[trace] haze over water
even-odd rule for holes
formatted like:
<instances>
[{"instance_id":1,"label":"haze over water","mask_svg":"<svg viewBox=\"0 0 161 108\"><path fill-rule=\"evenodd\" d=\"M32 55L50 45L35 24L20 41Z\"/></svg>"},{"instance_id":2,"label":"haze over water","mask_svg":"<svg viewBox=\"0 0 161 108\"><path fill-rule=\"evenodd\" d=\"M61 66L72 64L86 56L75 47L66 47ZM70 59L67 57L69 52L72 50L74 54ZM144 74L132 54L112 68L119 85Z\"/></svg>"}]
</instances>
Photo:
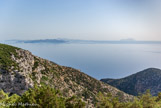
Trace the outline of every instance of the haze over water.
<instances>
[{"instance_id":1,"label":"haze over water","mask_svg":"<svg viewBox=\"0 0 161 108\"><path fill-rule=\"evenodd\" d=\"M60 44L30 44L32 43L25 44L21 43L13 44L11 45L17 46L30 51L34 54L41 57L55 62L61 65L69 66L75 68L79 69L83 72L98 79L103 78L118 78L127 76L142 70L148 68L152 67L161 68L161 1L159 0L13 0L4 0L0 2L0 41L7 40L27 40L50 39L59 39L88 40L94 40L98 41L103 40L114 40L114 44L110 44L110 42L102 44L97 44L97 42L92 42L92 44L87 44L87 42L76 44L78 43L66 44L68 43ZM119 44L116 40L121 40L132 39L133 44ZM149 43L154 43L152 41L158 41L157 44L144 44L137 44L139 43L133 40L142 40L149 41Z\"/></svg>"},{"instance_id":2,"label":"haze over water","mask_svg":"<svg viewBox=\"0 0 161 108\"><path fill-rule=\"evenodd\" d=\"M22 43L18 43L14 44L11 45L13 45L30 51L35 55L49 60L64 66L69 66L74 68L79 69L83 72L97 79L106 78L119 78L127 76L140 71L147 68L153 67L157 68L161 68L161 44L65 44L67 43L61 44L50 44L46 43L42 44Z\"/></svg>"}]
</instances>

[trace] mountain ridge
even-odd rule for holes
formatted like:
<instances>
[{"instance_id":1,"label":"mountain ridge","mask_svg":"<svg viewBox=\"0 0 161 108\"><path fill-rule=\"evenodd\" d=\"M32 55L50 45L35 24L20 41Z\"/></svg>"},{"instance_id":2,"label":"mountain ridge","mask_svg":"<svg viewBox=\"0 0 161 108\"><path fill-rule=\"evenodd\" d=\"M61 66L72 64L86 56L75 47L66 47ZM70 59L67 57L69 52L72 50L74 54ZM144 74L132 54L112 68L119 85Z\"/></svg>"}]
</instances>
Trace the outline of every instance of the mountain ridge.
<instances>
[{"instance_id":1,"label":"mountain ridge","mask_svg":"<svg viewBox=\"0 0 161 108\"><path fill-rule=\"evenodd\" d=\"M142 71L136 73L126 77L118 79L102 79L100 80L115 87L129 94L137 96L138 95L143 93L148 89L150 90L152 95L155 96L160 92L161 92L161 86L159 82L161 82L161 70L156 68L150 68L146 69Z\"/></svg>"}]
</instances>

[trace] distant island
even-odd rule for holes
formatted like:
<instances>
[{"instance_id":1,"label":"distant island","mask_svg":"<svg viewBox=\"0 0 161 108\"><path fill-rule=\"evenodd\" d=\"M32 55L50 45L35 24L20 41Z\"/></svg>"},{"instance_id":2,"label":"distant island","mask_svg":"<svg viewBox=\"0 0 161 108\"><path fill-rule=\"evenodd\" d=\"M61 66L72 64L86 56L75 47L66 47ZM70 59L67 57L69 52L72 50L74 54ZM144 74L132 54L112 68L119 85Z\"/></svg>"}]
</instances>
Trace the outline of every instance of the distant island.
<instances>
[{"instance_id":1,"label":"distant island","mask_svg":"<svg viewBox=\"0 0 161 108\"><path fill-rule=\"evenodd\" d=\"M16 43L46 43L59 44L68 43L68 44L72 43L79 44L161 44L161 41L153 41L139 40L129 39L131 38L127 39L115 40L81 40L77 39L79 40L71 39L46 39L30 40L7 40L3 42L11 43L9 42Z\"/></svg>"}]
</instances>

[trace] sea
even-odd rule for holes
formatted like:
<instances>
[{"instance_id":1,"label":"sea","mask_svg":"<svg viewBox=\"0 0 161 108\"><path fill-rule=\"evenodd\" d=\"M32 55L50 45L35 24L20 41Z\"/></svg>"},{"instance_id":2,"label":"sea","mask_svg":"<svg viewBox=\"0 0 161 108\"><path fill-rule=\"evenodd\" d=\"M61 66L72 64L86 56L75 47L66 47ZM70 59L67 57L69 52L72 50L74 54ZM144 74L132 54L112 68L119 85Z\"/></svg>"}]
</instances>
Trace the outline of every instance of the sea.
<instances>
[{"instance_id":1,"label":"sea","mask_svg":"<svg viewBox=\"0 0 161 108\"><path fill-rule=\"evenodd\" d=\"M8 44L22 48L28 50L33 54L37 56L41 57L54 62L60 65L71 67L78 69L87 74L99 80L103 78L115 78L113 79L122 78L130 75L148 68L157 68L161 69L161 44L96 44L98 43L92 44L68 43L54 44L50 43L8 43Z\"/></svg>"}]
</instances>

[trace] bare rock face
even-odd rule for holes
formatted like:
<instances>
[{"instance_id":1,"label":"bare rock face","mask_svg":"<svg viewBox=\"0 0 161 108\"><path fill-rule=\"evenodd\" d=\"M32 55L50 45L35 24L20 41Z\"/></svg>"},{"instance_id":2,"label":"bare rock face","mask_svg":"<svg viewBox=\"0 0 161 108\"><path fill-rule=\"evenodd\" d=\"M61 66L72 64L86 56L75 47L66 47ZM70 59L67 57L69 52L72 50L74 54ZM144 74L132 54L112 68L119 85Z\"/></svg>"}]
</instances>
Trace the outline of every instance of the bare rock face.
<instances>
[{"instance_id":1,"label":"bare rock face","mask_svg":"<svg viewBox=\"0 0 161 108\"><path fill-rule=\"evenodd\" d=\"M50 86L60 90L64 96L71 96L76 95L82 97L82 101L83 99L87 104L87 105L91 106L94 104L96 96L99 92L106 94L110 92L113 96L117 96L119 97L121 101L125 101L133 99L133 96L127 94L109 85L95 79L81 72L79 71L81 70L74 69L70 67L61 66L55 63L41 58L33 55L28 51L10 46L6 45L0 44L0 89L2 89L6 92L8 92L12 94L15 93L20 95L30 88L34 86L34 84L36 84L40 86L43 85L50 85ZM8 64L7 66L5 65Z\"/></svg>"},{"instance_id":2,"label":"bare rock face","mask_svg":"<svg viewBox=\"0 0 161 108\"><path fill-rule=\"evenodd\" d=\"M15 57L12 53L11 58L14 62L18 64L18 68L16 69L15 70L13 66L11 67L7 70L1 69L0 72L1 72L0 77L0 88L4 90L6 92L19 94L20 95L27 90L32 87L33 87L34 83L32 79L31 79L29 75L32 73L32 67L34 64L34 59L30 52L23 50L20 49L20 50L15 49L19 58ZM20 57L21 56L23 57Z\"/></svg>"}]
</instances>

